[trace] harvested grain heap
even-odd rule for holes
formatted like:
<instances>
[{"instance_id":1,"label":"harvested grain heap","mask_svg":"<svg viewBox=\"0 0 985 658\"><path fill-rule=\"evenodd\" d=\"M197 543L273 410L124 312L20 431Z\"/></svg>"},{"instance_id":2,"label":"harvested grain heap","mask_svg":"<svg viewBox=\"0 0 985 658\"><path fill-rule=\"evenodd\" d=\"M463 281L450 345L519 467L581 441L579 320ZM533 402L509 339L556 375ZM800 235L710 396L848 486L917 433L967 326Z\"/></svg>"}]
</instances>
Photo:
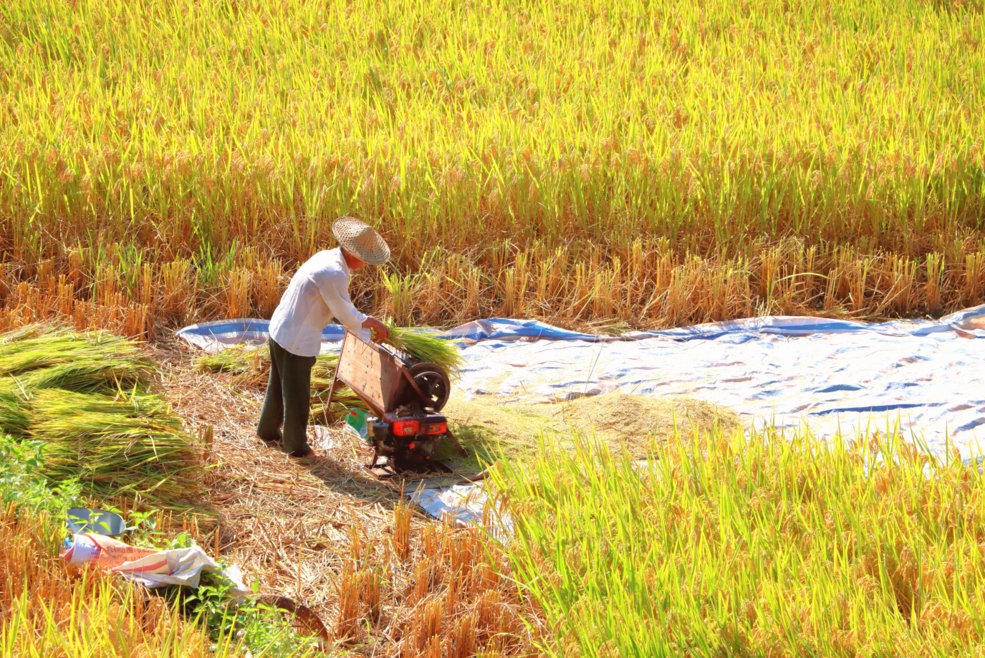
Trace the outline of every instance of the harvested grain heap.
<instances>
[{"instance_id":1,"label":"harvested grain heap","mask_svg":"<svg viewBox=\"0 0 985 658\"><path fill-rule=\"evenodd\" d=\"M0 430L15 437L44 443L42 472L54 482L77 477L88 493L103 498L125 497L143 501L173 504L191 499L201 491L202 455L192 436L182 430L182 423L164 400L150 391L154 366L131 341L103 332L84 334L35 326L0 335Z\"/></svg>"},{"instance_id":2,"label":"harvested grain heap","mask_svg":"<svg viewBox=\"0 0 985 658\"><path fill-rule=\"evenodd\" d=\"M532 452L536 449L538 436L549 435L561 445L569 445L573 434L591 435L615 449L625 449L635 457L644 457L653 449L654 439L663 440L675 434L687 438L696 433L719 429L730 431L740 426L739 417L730 410L702 401L681 397L655 399L644 396L620 393L608 393L558 403L521 405L505 404L499 399L476 398L468 401L452 399L444 410L460 435L496 445L511 453Z\"/></svg>"}]
</instances>

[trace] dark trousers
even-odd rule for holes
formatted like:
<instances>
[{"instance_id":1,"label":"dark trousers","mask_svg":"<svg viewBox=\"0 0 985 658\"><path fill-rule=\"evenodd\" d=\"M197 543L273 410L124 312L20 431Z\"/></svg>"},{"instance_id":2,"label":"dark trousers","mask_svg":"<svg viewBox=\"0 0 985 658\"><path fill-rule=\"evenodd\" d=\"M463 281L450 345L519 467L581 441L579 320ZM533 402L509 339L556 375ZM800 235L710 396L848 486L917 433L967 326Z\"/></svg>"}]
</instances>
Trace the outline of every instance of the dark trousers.
<instances>
[{"instance_id":1,"label":"dark trousers","mask_svg":"<svg viewBox=\"0 0 985 658\"><path fill-rule=\"evenodd\" d=\"M272 441L281 438L280 428L283 423L283 450L289 453L304 449L307 445L306 433L310 407L311 370L316 362L316 357L306 357L295 355L285 350L271 338L269 342L270 360L270 376L257 431L258 435L265 440Z\"/></svg>"}]
</instances>

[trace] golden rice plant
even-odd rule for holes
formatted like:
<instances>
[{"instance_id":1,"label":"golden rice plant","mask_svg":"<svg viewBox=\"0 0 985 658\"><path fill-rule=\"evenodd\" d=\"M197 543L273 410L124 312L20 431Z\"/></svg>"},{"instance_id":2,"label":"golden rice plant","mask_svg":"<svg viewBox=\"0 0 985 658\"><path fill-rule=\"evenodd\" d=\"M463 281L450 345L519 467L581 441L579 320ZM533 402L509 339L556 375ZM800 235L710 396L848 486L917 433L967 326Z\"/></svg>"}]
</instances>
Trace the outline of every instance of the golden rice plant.
<instances>
[{"instance_id":1,"label":"golden rice plant","mask_svg":"<svg viewBox=\"0 0 985 658\"><path fill-rule=\"evenodd\" d=\"M357 214L380 226L394 248L393 292L376 309L432 323L501 312L583 321L590 316L613 315L638 325L677 323L770 309L863 315L935 312L982 302L983 115L981 2L916 2L903 7L866 0L789 6L781 1L623 4L572 1L453 7L431 0L413 4L203 3L192 0L78 0L66 11L43 0L11 0L0 5L0 237L4 256L0 290L10 324L56 316L144 335L160 323L270 311L280 273L332 242L328 219ZM801 240L817 259L792 279L755 263L788 239ZM633 270L639 246L654 253L653 269ZM835 257L844 246L857 262L851 266ZM542 263L564 252L553 270Z\"/></svg>"}]
</instances>

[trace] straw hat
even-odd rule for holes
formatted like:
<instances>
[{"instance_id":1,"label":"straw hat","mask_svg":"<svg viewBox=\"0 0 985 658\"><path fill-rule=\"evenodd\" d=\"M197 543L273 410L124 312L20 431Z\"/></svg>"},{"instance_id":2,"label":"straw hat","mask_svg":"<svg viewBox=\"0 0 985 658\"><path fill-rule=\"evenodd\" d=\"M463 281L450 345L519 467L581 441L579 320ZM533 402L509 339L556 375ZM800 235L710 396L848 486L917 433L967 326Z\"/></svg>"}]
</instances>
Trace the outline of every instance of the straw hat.
<instances>
[{"instance_id":1,"label":"straw hat","mask_svg":"<svg viewBox=\"0 0 985 658\"><path fill-rule=\"evenodd\" d=\"M332 232L342 248L357 258L369 264L378 265L385 263L390 258L390 249L382 237L370 226L358 219L351 217L343 217L333 221Z\"/></svg>"}]
</instances>

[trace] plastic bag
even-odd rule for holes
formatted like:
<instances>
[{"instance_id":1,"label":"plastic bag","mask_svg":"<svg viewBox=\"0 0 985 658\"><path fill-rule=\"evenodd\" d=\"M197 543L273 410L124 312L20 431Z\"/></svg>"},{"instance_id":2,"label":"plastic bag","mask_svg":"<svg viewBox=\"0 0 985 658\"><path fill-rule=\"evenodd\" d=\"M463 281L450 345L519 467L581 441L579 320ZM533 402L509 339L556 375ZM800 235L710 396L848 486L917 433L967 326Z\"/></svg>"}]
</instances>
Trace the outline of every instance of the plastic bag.
<instances>
[{"instance_id":1,"label":"plastic bag","mask_svg":"<svg viewBox=\"0 0 985 658\"><path fill-rule=\"evenodd\" d=\"M370 443L368 423L368 412L362 409L351 407L345 417L345 430L353 434L367 443Z\"/></svg>"},{"instance_id":2,"label":"plastic bag","mask_svg":"<svg viewBox=\"0 0 985 658\"><path fill-rule=\"evenodd\" d=\"M232 594L243 597L248 591L242 582L238 570L222 570L219 564L211 558L198 546L167 550L162 550L134 547L111 537L88 533L73 535L72 545L60 556L72 565L79 566L88 564L139 583L149 588L171 585L198 587L202 571L213 571L220 572L233 583Z\"/></svg>"}]
</instances>

